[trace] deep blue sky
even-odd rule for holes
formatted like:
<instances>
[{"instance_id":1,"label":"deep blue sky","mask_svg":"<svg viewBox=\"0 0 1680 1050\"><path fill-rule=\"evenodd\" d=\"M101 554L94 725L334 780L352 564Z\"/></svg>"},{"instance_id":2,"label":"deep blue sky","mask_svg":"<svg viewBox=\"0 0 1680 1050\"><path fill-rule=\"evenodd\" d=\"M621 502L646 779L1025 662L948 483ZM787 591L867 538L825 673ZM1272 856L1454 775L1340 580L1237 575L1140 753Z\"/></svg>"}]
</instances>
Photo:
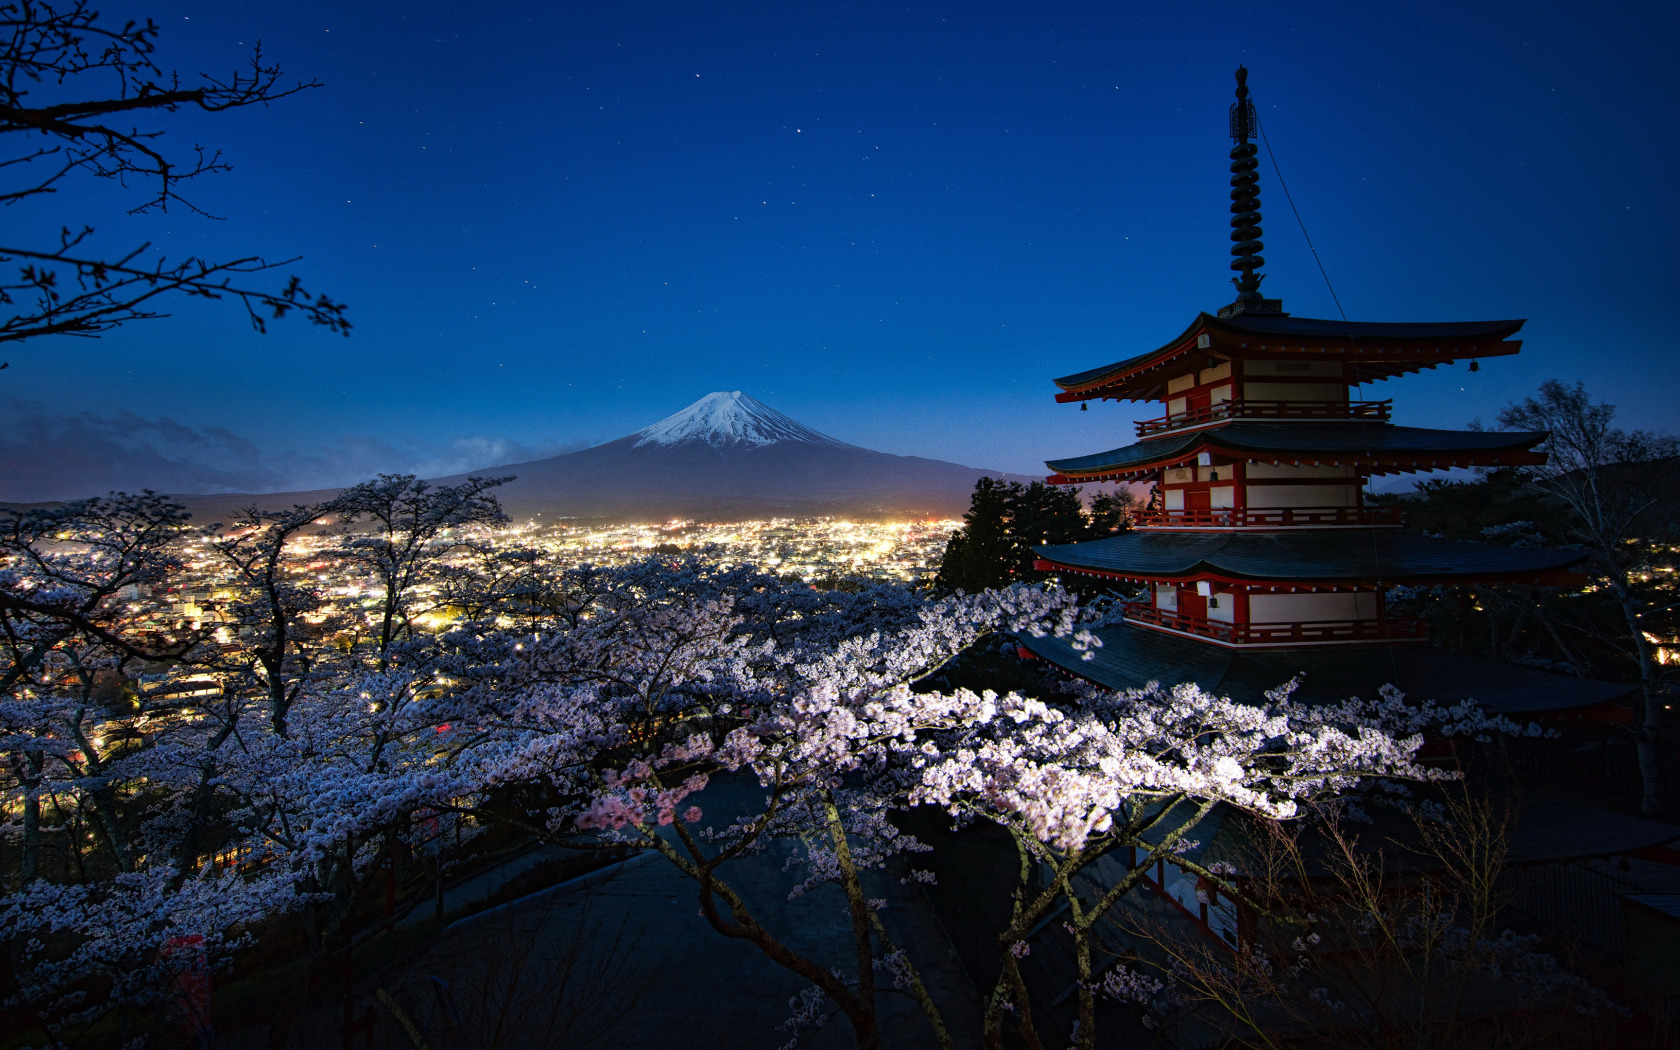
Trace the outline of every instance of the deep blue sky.
<instances>
[{"instance_id":1,"label":"deep blue sky","mask_svg":"<svg viewBox=\"0 0 1680 1050\"><path fill-rule=\"evenodd\" d=\"M0 387L16 414L9 440L31 442L40 463L102 441L145 445L123 469L143 473L150 454L217 484L297 485L380 468L435 467L620 437L714 390L740 388L813 427L866 446L1036 474L1043 460L1125 444L1142 406L1056 406L1050 379L1159 346L1201 311L1228 302L1226 122L1234 66L1244 62L1272 146L1349 317L1371 321L1529 317L1521 357L1385 383L1401 423L1460 427L1555 376L1583 380L1630 425L1673 428L1677 354L1668 322L1680 277L1680 80L1669 52L1680 25L1673 3L1143 4L677 4L247 3L216 1L116 7L110 16L151 15L162 25L161 63L188 72L232 69L257 40L293 74L325 85L262 111L172 118L166 143L218 145L236 168L192 192L222 223L183 213L126 220L107 190L82 188L10 219L12 234L91 221L109 246L150 239L175 254L304 256L290 271L350 304L356 332L346 340L292 321L255 336L235 308L175 303L174 315L103 337L14 345ZM1262 169L1270 294L1299 316L1336 313L1268 162ZM98 464L65 462L53 477L101 479Z\"/></svg>"}]
</instances>

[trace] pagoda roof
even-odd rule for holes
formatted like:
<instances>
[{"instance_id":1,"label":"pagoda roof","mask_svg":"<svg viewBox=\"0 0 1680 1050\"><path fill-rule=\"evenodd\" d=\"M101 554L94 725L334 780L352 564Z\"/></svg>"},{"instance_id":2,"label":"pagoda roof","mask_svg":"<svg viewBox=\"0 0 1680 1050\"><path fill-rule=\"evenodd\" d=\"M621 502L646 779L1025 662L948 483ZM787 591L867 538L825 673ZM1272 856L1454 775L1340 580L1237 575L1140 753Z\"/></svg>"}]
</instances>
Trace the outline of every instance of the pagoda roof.
<instances>
[{"instance_id":1,"label":"pagoda roof","mask_svg":"<svg viewBox=\"0 0 1680 1050\"><path fill-rule=\"evenodd\" d=\"M1136 400L1165 398L1165 380L1190 367L1184 359L1211 354L1232 358L1256 357L1346 361L1348 382L1357 384L1381 380L1462 359L1510 355L1520 351L1521 341L1507 339L1524 325L1523 319L1457 322L1358 322L1261 314L1240 314L1219 318L1204 312L1178 337L1155 350L1111 364L1056 379L1059 401L1111 398Z\"/></svg>"},{"instance_id":2,"label":"pagoda roof","mask_svg":"<svg viewBox=\"0 0 1680 1050\"><path fill-rule=\"evenodd\" d=\"M1516 818L1508 827L1503 860L1508 867L1630 855L1680 840L1680 826L1623 812L1583 799L1579 792L1538 784L1510 785L1492 777L1479 785L1485 799L1507 808ZM1368 807L1351 846L1363 854L1381 850L1384 874L1440 870L1443 862L1420 835L1417 824L1400 809L1385 805ZM1223 859L1244 872L1253 864L1255 829L1242 811L1223 802L1197 828L1197 843L1183 851L1184 857L1204 865ZM1323 824L1308 823L1300 840L1302 873L1312 877L1346 877L1344 847L1327 836ZM1621 899L1641 902L1673 921L1680 921L1680 894L1623 894ZM1413 796L1439 797L1451 784L1413 785ZM1144 841L1158 841L1158 833L1146 836ZM1223 1045L1218 1040L1192 1045Z\"/></svg>"},{"instance_id":3,"label":"pagoda roof","mask_svg":"<svg viewBox=\"0 0 1680 1050\"><path fill-rule=\"evenodd\" d=\"M1579 581L1564 570L1589 556L1581 551L1510 547L1423 536L1391 530L1237 530L1219 531L1171 530L1134 530L1087 542L1034 547L1038 557L1055 568L1128 580L1184 582L1206 580L1236 583L1315 584L1429 584L1484 580L1490 582L1570 583Z\"/></svg>"},{"instance_id":4,"label":"pagoda roof","mask_svg":"<svg viewBox=\"0 0 1680 1050\"><path fill-rule=\"evenodd\" d=\"M1304 677L1293 698L1308 703L1337 701L1353 696L1375 699L1382 684L1392 684L1415 700L1431 699L1444 704L1473 701L1489 714L1542 715L1595 706L1628 697L1636 687L1620 683L1570 677L1431 647L1406 647L1389 657L1380 649L1321 648L1244 650L1216 646L1123 623L1091 629L1103 643L1086 662L1068 638L1020 636L1019 643L1054 664L1105 687L1118 690L1141 687L1152 681L1167 685L1193 681L1203 689L1241 702L1262 703L1266 693L1299 674Z\"/></svg>"},{"instance_id":5,"label":"pagoda roof","mask_svg":"<svg viewBox=\"0 0 1680 1050\"><path fill-rule=\"evenodd\" d=\"M1377 423L1260 422L1240 421L1152 438L1106 452L1047 462L1057 483L1136 478L1188 462L1204 451L1252 461L1357 465L1379 475L1452 466L1533 464L1544 462L1544 454L1528 451L1545 439L1546 432L1498 432L1421 429Z\"/></svg>"}]
</instances>

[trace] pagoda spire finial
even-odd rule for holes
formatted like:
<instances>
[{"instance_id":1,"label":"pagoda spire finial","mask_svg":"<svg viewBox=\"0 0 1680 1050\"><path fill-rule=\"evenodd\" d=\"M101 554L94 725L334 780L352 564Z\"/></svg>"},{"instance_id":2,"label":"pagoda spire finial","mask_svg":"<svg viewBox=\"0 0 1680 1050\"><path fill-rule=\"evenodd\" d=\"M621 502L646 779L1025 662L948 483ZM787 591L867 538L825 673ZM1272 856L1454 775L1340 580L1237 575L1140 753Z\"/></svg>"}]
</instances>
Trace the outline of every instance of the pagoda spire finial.
<instances>
[{"instance_id":1,"label":"pagoda spire finial","mask_svg":"<svg viewBox=\"0 0 1680 1050\"><path fill-rule=\"evenodd\" d=\"M1230 134L1234 144L1231 150L1231 184L1232 268L1242 275L1232 279L1241 299L1258 299L1263 275L1256 272L1265 264L1260 254L1263 249L1257 167L1258 146L1248 140L1255 134L1256 116L1254 107L1249 98L1246 68L1239 66L1236 72L1236 101L1230 106Z\"/></svg>"},{"instance_id":2,"label":"pagoda spire finial","mask_svg":"<svg viewBox=\"0 0 1680 1050\"><path fill-rule=\"evenodd\" d=\"M1258 147L1250 140L1257 132L1257 115L1247 87L1248 70L1240 65L1236 71L1236 100L1230 107L1229 130L1234 144L1230 152L1232 269L1240 275L1231 279L1238 292L1237 301L1220 311L1221 317L1239 313L1281 313L1281 301L1264 299L1259 289L1265 276L1257 271L1264 265L1259 192Z\"/></svg>"}]
</instances>

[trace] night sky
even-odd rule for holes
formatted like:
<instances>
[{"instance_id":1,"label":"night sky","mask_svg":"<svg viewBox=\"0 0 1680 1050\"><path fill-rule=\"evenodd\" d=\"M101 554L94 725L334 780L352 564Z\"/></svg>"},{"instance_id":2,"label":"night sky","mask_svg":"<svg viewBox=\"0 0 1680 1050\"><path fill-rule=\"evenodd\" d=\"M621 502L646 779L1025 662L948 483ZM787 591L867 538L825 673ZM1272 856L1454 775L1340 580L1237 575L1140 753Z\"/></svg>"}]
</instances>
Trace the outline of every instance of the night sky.
<instances>
[{"instance_id":1,"label":"night sky","mask_svg":"<svg viewBox=\"0 0 1680 1050\"><path fill-rule=\"evenodd\" d=\"M879 450L1038 474L1043 460L1124 445L1145 405L1056 406L1051 378L1153 349L1234 296L1227 279L1227 113L1236 65L1246 63L1263 126L1344 309L1356 321L1528 317L1521 356L1389 381L1366 395L1397 398L1397 423L1458 428L1555 377L1583 381L1629 425L1675 429L1676 350L1668 321L1680 282L1680 72L1670 54L1680 22L1674 3L1098 4L248 3L106 4L108 16L156 18L163 67L229 72L257 41L293 75L325 85L262 110L166 118L167 144L220 146L235 169L187 191L220 222L183 212L127 219L113 187L85 183L6 215L9 238L42 243L42 232L91 222L109 252L149 239L173 255L304 257L285 271L351 305L350 339L291 320L253 334L237 307L172 302L173 315L91 340L34 341L5 348L0 499L55 498L115 486L275 489L348 482L382 469L438 473L555 453L622 436L716 389L741 389L820 431ZM1265 154L1261 155L1268 293L1298 316L1338 316Z\"/></svg>"}]
</instances>

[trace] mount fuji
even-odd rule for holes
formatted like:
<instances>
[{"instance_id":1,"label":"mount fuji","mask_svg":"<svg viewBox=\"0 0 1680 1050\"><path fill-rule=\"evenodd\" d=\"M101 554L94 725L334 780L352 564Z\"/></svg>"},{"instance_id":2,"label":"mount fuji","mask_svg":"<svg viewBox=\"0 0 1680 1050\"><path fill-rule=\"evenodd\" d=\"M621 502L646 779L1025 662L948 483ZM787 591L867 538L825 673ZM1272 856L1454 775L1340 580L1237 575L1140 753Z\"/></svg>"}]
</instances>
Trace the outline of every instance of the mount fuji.
<instances>
[{"instance_id":1,"label":"mount fuji","mask_svg":"<svg viewBox=\"0 0 1680 1050\"><path fill-rule=\"evenodd\" d=\"M634 447L679 445L696 441L718 449L757 447L788 441L847 448L856 448L807 427L737 390L710 394L686 408L636 433Z\"/></svg>"},{"instance_id":2,"label":"mount fuji","mask_svg":"<svg viewBox=\"0 0 1680 1050\"><path fill-rule=\"evenodd\" d=\"M534 515L649 520L676 518L739 520L776 516L957 517L967 509L975 481L982 476L1020 478L932 459L888 454L855 446L821 433L737 390L710 393L686 408L632 434L583 451L478 472L516 477L497 491L504 506L517 519ZM462 478L439 479L452 484Z\"/></svg>"},{"instance_id":3,"label":"mount fuji","mask_svg":"<svg viewBox=\"0 0 1680 1050\"><path fill-rule=\"evenodd\" d=\"M473 474L515 477L495 492L514 519L571 517L620 521L645 521L683 518L730 522L769 517L955 518L968 509L975 481L982 475L1023 482L1036 479L918 457L893 455L855 446L821 433L737 390L711 393L678 412L624 437L589 449L535 461L487 468ZM229 521L244 506L281 507L331 498L331 489L318 492L179 496L196 521ZM437 479L440 484L460 483L465 474Z\"/></svg>"}]
</instances>

